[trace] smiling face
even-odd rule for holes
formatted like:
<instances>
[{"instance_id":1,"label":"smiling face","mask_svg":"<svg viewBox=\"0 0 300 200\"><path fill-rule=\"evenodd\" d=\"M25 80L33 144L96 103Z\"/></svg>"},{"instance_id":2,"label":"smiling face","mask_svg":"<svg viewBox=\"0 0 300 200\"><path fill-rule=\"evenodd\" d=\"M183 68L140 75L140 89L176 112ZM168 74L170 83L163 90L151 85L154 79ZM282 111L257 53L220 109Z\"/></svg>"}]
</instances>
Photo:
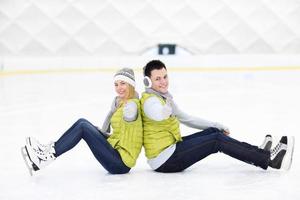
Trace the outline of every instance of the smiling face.
<instances>
[{"instance_id":1,"label":"smiling face","mask_svg":"<svg viewBox=\"0 0 300 200\"><path fill-rule=\"evenodd\" d=\"M155 69L151 71L151 75L150 77L152 84L151 88L159 92L163 93L167 93L168 91L168 86L169 84L167 70L164 68L160 69Z\"/></svg>"},{"instance_id":2,"label":"smiling face","mask_svg":"<svg viewBox=\"0 0 300 200\"><path fill-rule=\"evenodd\" d=\"M118 80L114 82L115 88L115 90L118 96L123 100L127 100L129 96L129 84L124 81L120 80Z\"/></svg>"}]
</instances>

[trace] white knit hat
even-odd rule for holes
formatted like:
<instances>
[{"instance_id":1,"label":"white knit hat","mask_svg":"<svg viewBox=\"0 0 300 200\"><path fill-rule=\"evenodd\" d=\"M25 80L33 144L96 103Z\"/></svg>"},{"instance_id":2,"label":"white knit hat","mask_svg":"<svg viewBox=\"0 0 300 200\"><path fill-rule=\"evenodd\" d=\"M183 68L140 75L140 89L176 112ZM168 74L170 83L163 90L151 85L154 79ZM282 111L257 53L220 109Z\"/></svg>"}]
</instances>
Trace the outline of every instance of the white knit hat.
<instances>
[{"instance_id":1,"label":"white knit hat","mask_svg":"<svg viewBox=\"0 0 300 200\"><path fill-rule=\"evenodd\" d=\"M126 82L134 87L135 87L135 80L134 71L132 69L128 68L123 68L120 70L118 70L114 76L114 81L121 80Z\"/></svg>"}]
</instances>

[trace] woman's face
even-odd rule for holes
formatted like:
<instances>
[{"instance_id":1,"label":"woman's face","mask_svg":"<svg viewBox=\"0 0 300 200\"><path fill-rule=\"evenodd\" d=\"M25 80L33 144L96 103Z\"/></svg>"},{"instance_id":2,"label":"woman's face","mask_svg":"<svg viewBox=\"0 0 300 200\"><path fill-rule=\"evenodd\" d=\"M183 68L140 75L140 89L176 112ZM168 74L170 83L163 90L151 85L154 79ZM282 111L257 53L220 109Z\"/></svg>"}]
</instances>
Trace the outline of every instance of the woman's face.
<instances>
[{"instance_id":1,"label":"woman's face","mask_svg":"<svg viewBox=\"0 0 300 200\"><path fill-rule=\"evenodd\" d=\"M168 91L168 87L169 83L167 71L165 68L163 68L158 70L156 69L151 71L151 75L150 77L152 84L151 88L159 92L163 93L167 93Z\"/></svg>"},{"instance_id":2,"label":"woman's face","mask_svg":"<svg viewBox=\"0 0 300 200\"><path fill-rule=\"evenodd\" d=\"M117 94L121 99L126 100L128 98L129 92L129 87L128 83L125 83L127 82L120 80L118 80L114 82L115 88L115 90Z\"/></svg>"}]
</instances>

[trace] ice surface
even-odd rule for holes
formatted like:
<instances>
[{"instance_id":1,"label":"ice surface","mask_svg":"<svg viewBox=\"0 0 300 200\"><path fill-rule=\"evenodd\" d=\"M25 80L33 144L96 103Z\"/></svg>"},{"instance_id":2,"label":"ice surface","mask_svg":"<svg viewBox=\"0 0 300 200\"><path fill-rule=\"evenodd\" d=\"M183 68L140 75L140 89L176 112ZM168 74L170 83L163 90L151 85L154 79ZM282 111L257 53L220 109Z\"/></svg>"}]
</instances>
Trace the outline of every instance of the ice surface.
<instances>
[{"instance_id":1,"label":"ice surface","mask_svg":"<svg viewBox=\"0 0 300 200\"><path fill-rule=\"evenodd\" d=\"M287 172L272 170L265 171L238 161L220 153L208 157L181 173L167 174L156 173L150 170L143 151L136 166L128 175L109 175L95 159L84 142L79 143L75 148L60 157L52 164L31 178L28 173L20 153L20 147L24 144L26 136L33 136L45 143L55 140L79 118L85 118L97 125L101 125L109 108L114 95L111 72L84 73L66 73L4 76L0 78L0 132L1 136L0 145L0 199L52 199L81 199L127 199L131 200L158 199L198 199L244 199L268 199L272 200L281 199L300 199L299 189L300 175L299 151L297 147L300 122L300 71L210 72L174 72L170 71L170 89L178 105L184 110L189 113L209 120L221 122L230 128L232 137L240 140L259 145L267 133L279 137L284 134L296 136L296 144L293 164L291 170ZM182 126L182 134L187 135L196 131ZM142 91L142 76L137 76L138 92Z\"/></svg>"}]
</instances>

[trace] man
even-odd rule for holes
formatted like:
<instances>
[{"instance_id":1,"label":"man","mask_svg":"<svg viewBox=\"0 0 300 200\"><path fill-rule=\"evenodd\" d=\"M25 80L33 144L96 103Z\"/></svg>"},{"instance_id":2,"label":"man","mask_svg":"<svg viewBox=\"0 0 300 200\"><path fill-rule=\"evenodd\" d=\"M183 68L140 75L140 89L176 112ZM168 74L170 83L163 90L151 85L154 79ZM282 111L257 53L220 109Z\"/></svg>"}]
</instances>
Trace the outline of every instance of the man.
<instances>
[{"instance_id":1,"label":"man","mask_svg":"<svg viewBox=\"0 0 300 200\"><path fill-rule=\"evenodd\" d=\"M148 159L148 163L152 169L158 172L180 172L209 155L218 152L222 152L232 157L250 164L266 169L270 166L279 170L282 166L282 162L286 154L288 145L293 146L293 138L290 142L284 135L274 149L270 150L272 142L272 138L267 136L264 144L261 148L242 142L236 140L228 136L229 132L228 128L221 124L212 122L188 115L179 109L168 90L169 83L166 65L158 60L151 60L144 68L144 83L146 87L146 91L142 94L141 103L142 115L144 131L144 145L146 156ZM182 138L179 128L179 123L182 123L190 127L202 130L202 131ZM287 163L288 167L291 163L292 153L291 153Z\"/></svg>"}]
</instances>

